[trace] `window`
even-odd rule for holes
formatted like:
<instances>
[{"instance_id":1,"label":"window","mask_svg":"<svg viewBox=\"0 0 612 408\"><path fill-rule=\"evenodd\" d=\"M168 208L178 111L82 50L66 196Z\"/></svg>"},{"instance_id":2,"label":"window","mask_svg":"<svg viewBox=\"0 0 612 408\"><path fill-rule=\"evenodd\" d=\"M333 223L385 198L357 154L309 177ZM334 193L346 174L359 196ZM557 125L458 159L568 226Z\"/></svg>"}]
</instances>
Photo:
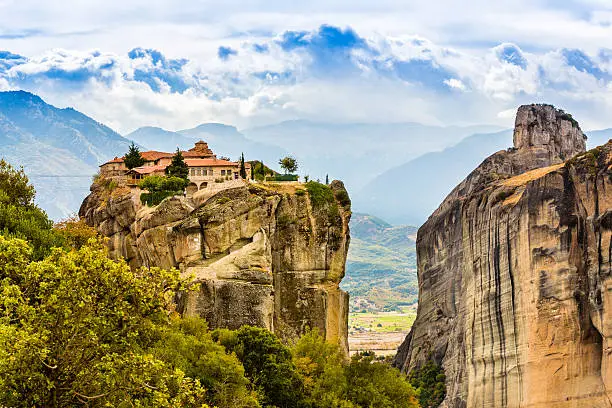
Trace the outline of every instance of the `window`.
<instances>
[{"instance_id":1,"label":"window","mask_svg":"<svg viewBox=\"0 0 612 408\"><path fill-rule=\"evenodd\" d=\"M221 170L221 175L225 175L225 170Z\"/></svg>"},{"instance_id":2,"label":"window","mask_svg":"<svg viewBox=\"0 0 612 408\"><path fill-rule=\"evenodd\" d=\"M201 176L201 170L199 167L197 170L197 176Z\"/></svg>"},{"instance_id":3,"label":"window","mask_svg":"<svg viewBox=\"0 0 612 408\"><path fill-rule=\"evenodd\" d=\"M214 175L213 169L211 168L209 168L208 172L209 170L209 175L212 176Z\"/></svg>"},{"instance_id":4,"label":"window","mask_svg":"<svg viewBox=\"0 0 612 408\"><path fill-rule=\"evenodd\" d=\"M207 174L207 169L203 169L203 175L206 176Z\"/></svg>"},{"instance_id":5,"label":"window","mask_svg":"<svg viewBox=\"0 0 612 408\"><path fill-rule=\"evenodd\" d=\"M195 176L195 169L193 168L191 168L190 171L191 176Z\"/></svg>"}]
</instances>

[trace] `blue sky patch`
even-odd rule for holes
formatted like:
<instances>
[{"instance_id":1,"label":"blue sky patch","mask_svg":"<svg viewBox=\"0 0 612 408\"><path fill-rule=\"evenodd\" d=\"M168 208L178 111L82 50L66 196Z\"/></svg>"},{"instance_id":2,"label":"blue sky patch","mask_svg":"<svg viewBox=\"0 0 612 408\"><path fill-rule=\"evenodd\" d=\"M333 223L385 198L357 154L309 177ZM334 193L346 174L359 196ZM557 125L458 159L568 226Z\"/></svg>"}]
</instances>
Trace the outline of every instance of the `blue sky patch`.
<instances>
[{"instance_id":1,"label":"blue sky patch","mask_svg":"<svg viewBox=\"0 0 612 408\"><path fill-rule=\"evenodd\" d=\"M238 53L237 51L229 47L221 46L218 49L218 57L222 60L227 60L231 57L229 56L237 55Z\"/></svg>"},{"instance_id":2,"label":"blue sky patch","mask_svg":"<svg viewBox=\"0 0 612 408\"><path fill-rule=\"evenodd\" d=\"M519 67L524 70L527 68L528 62L524 56L520 48L513 44L503 44L496 48L496 53L499 60Z\"/></svg>"},{"instance_id":3,"label":"blue sky patch","mask_svg":"<svg viewBox=\"0 0 612 408\"><path fill-rule=\"evenodd\" d=\"M610 80L611 76L600 68L597 65L587 54L580 50L576 49L563 49L561 52L568 66L572 67L581 72L587 73L599 80Z\"/></svg>"}]
</instances>

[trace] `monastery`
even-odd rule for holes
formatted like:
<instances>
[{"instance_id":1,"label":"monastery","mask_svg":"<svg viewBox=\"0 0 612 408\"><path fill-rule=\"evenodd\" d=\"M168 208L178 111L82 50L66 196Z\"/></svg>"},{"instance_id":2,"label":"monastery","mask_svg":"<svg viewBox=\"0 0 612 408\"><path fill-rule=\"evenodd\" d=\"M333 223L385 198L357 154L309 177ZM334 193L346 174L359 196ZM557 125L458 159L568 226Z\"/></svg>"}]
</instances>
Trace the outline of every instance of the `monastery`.
<instances>
[{"instance_id":1,"label":"monastery","mask_svg":"<svg viewBox=\"0 0 612 408\"><path fill-rule=\"evenodd\" d=\"M186 151L181 151L185 162L189 168L189 176L190 183L187 187L187 194L192 194L200 190L208 188L211 183L215 183L215 187L220 188L219 184L241 179L240 174L240 163L217 158L206 142L201 140L196 142L194 147ZM145 151L140 154L146 161L144 165L130 170L125 166L124 159L116 157L100 166L100 174L109 177L126 177L128 185L135 186L148 175L164 175L166 167L170 165L174 153L154 151ZM246 172L250 175L250 163L245 163Z\"/></svg>"}]
</instances>

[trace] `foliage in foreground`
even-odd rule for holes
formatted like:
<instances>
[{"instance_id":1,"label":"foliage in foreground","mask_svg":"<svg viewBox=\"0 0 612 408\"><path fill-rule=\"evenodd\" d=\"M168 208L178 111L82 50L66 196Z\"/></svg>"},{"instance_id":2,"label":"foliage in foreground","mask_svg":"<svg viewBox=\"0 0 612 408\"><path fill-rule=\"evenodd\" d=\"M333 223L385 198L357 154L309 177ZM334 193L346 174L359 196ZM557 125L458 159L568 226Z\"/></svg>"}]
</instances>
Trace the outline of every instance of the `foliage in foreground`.
<instances>
[{"instance_id":1,"label":"foliage in foreground","mask_svg":"<svg viewBox=\"0 0 612 408\"><path fill-rule=\"evenodd\" d=\"M34 204L35 191L23 169L17 170L4 160L0 160L0 233L9 236L25 239L32 243L34 249L32 256L36 259L40 259L49 253L50 249L55 246L63 246L63 238L52 229L53 223L42 209Z\"/></svg>"},{"instance_id":2,"label":"foliage in foreground","mask_svg":"<svg viewBox=\"0 0 612 408\"><path fill-rule=\"evenodd\" d=\"M33 262L31 249L24 240L0 237L0 405L15 407L62 407L86 404L93 406L172 406L199 407L205 404L205 390L197 380L191 379L145 351L161 327L168 324L168 312L180 283L177 271L167 271L155 268L134 272L123 262L109 260L101 245L92 241L90 246L68 252L56 248L45 260Z\"/></svg>"}]
</instances>

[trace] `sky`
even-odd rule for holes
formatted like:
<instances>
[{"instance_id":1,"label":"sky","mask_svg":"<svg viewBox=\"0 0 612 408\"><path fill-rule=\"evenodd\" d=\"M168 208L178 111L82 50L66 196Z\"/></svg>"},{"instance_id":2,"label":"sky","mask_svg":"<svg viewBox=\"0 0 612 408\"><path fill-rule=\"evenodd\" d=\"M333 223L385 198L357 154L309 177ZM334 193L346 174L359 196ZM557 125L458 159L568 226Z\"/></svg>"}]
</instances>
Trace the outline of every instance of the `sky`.
<instances>
[{"instance_id":1,"label":"sky","mask_svg":"<svg viewBox=\"0 0 612 408\"><path fill-rule=\"evenodd\" d=\"M511 127L517 105L536 102L551 103L573 114L585 129L612 128L612 0L443 0L413 1L317 0L305 1L249 0L199 1L133 0L68 0L56 1L0 0L0 90L24 89L41 95L46 101L60 107L72 106L124 134L146 124L173 130L189 128L205 122L220 122L246 128L296 119L341 123L378 123L417 122L434 125L492 124Z\"/></svg>"}]
</instances>

